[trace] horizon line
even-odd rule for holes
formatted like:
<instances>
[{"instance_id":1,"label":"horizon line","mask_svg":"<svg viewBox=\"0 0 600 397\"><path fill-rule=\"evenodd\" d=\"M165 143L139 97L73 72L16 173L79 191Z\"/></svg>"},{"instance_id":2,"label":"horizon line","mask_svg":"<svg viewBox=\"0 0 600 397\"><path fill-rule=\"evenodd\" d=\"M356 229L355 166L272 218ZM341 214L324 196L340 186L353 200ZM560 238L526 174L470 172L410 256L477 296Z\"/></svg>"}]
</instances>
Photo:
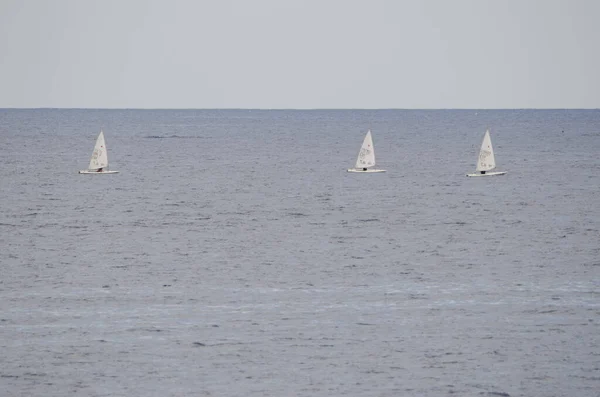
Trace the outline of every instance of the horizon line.
<instances>
[{"instance_id":1,"label":"horizon line","mask_svg":"<svg viewBox=\"0 0 600 397\"><path fill-rule=\"evenodd\" d=\"M468 107L446 108L240 108L236 107L212 108L199 108L187 107L183 108L173 107L138 107L140 108L132 107L0 107L0 110L229 110L284 111L328 111L385 110L475 110L479 111L492 110L600 110L600 107L555 107L538 107L511 108L507 107L491 108L472 108Z\"/></svg>"}]
</instances>

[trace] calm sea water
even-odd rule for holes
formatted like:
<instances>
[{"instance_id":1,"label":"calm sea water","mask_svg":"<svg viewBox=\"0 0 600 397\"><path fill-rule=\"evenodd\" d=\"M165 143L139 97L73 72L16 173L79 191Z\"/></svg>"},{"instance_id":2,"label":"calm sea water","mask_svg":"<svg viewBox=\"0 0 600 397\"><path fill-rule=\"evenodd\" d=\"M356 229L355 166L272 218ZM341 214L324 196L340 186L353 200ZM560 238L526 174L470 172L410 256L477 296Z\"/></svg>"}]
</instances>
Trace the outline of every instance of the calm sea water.
<instances>
[{"instance_id":1,"label":"calm sea water","mask_svg":"<svg viewBox=\"0 0 600 397\"><path fill-rule=\"evenodd\" d=\"M600 396L600 110L296 111L205 110L0 110L0 395L7 396L506 396ZM501 177L465 178L473 169L485 128L490 128L499 169L509 173ZM389 170L384 174L349 174L367 129L373 132L378 166ZM87 165L99 129L105 131L112 175L78 175Z\"/></svg>"}]
</instances>

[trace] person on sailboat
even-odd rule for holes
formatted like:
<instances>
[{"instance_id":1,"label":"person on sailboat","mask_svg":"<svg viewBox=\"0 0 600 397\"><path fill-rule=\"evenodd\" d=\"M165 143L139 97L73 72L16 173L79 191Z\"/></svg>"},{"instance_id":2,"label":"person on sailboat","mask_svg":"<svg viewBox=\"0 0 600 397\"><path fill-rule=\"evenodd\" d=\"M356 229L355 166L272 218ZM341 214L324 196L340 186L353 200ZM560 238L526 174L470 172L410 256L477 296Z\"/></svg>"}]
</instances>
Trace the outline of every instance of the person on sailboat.
<instances>
[{"instance_id":1,"label":"person on sailboat","mask_svg":"<svg viewBox=\"0 0 600 397\"><path fill-rule=\"evenodd\" d=\"M100 168L96 171L98 172L102 172L103 170L103 168Z\"/></svg>"}]
</instances>

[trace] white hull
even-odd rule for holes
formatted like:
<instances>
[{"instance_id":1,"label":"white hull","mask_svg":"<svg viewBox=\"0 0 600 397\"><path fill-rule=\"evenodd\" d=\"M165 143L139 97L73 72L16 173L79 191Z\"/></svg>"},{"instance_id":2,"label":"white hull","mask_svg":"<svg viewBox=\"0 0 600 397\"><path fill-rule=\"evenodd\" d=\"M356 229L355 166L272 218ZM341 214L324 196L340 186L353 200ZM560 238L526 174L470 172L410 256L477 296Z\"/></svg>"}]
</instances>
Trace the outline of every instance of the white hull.
<instances>
[{"instance_id":1,"label":"white hull","mask_svg":"<svg viewBox=\"0 0 600 397\"><path fill-rule=\"evenodd\" d=\"M93 170L81 170L80 169L79 174L115 174L120 172L118 171L100 171L100 172Z\"/></svg>"},{"instance_id":2,"label":"white hull","mask_svg":"<svg viewBox=\"0 0 600 397\"><path fill-rule=\"evenodd\" d=\"M348 169L347 172L360 173L381 173L386 172L386 170L380 169L372 169L362 170L364 169L350 168L352 169Z\"/></svg>"},{"instance_id":3,"label":"white hull","mask_svg":"<svg viewBox=\"0 0 600 397\"><path fill-rule=\"evenodd\" d=\"M503 175L507 173L505 172L487 172L484 174L478 173L468 174L465 176L470 177L477 177L494 176Z\"/></svg>"}]
</instances>

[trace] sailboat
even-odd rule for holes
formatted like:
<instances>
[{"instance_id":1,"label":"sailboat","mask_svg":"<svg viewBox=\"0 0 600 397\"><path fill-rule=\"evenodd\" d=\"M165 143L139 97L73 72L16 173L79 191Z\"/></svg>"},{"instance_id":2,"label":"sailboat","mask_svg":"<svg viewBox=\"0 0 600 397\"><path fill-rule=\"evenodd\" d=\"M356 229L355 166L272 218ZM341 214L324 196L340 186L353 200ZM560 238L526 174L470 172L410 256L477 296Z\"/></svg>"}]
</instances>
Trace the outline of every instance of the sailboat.
<instances>
[{"instance_id":1,"label":"sailboat","mask_svg":"<svg viewBox=\"0 0 600 397\"><path fill-rule=\"evenodd\" d=\"M91 157L89 166L87 170L80 170L78 174L112 174L120 172L118 171L112 171L108 170L108 163L107 150L104 135L102 129L97 138L93 152Z\"/></svg>"},{"instance_id":2,"label":"sailboat","mask_svg":"<svg viewBox=\"0 0 600 397\"><path fill-rule=\"evenodd\" d=\"M488 128L485 133L480 150L476 167L476 173L467 174L468 177L485 176L493 176L506 174L506 172L487 172L496 168L495 158L490 136Z\"/></svg>"},{"instance_id":3,"label":"sailboat","mask_svg":"<svg viewBox=\"0 0 600 397\"><path fill-rule=\"evenodd\" d=\"M351 168L347 170L348 172L365 173L375 173L386 172L382 169L376 169L372 168L375 164L375 158L373 142L372 137L370 129L366 135L361 146L356 163L355 168Z\"/></svg>"}]
</instances>

